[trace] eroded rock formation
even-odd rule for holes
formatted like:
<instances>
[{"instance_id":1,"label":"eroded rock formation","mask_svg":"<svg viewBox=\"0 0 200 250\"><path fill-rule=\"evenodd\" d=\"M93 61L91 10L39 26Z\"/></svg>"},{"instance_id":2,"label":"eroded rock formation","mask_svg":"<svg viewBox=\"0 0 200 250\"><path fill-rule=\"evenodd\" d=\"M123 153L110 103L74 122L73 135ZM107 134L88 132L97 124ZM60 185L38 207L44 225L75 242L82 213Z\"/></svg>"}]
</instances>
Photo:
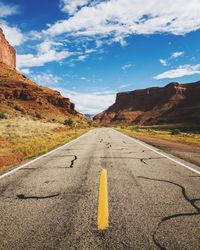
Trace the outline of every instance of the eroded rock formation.
<instances>
[{"instance_id":1,"label":"eroded rock formation","mask_svg":"<svg viewBox=\"0 0 200 250\"><path fill-rule=\"evenodd\" d=\"M6 39L2 29L0 27L0 62L2 62L9 66L10 67L14 69L16 68L16 52L15 50L9 43Z\"/></svg>"},{"instance_id":2,"label":"eroded rock formation","mask_svg":"<svg viewBox=\"0 0 200 250\"><path fill-rule=\"evenodd\" d=\"M101 124L107 125L120 124L124 125L137 124L158 124L181 123L196 123L200 124L200 81L198 82L186 84L171 83L163 87L156 87L122 93L118 93L116 99L115 103L106 110L99 114L94 117L95 121Z\"/></svg>"},{"instance_id":3,"label":"eroded rock formation","mask_svg":"<svg viewBox=\"0 0 200 250\"><path fill-rule=\"evenodd\" d=\"M22 116L28 116L51 120L63 121L69 116L75 119L82 119L84 115L82 115L76 111L73 103L69 99L62 96L59 92L39 85L33 82L29 79L15 70L16 69L12 69L5 64L0 62L0 111L3 111L11 117L19 115Z\"/></svg>"}]
</instances>

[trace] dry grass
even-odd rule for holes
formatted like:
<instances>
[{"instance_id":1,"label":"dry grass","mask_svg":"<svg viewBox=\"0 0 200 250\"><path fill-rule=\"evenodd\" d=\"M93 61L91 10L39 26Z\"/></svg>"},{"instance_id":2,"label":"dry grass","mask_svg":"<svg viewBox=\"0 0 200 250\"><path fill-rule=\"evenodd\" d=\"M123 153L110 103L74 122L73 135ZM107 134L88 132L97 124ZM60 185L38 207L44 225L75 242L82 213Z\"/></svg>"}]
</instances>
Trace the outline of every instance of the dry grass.
<instances>
[{"instance_id":1,"label":"dry grass","mask_svg":"<svg viewBox=\"0 0 200 250\"><path fill-rule=\"evenodd\" d=\"M131 136L137 136L156 138L162 139L170 141L178 142L190 145L199 146L200 148L200 128L198 127L193 127L177 126L179 127L171 126L128 126L126 127L121 127L115 128L118 130Z\"/></svg>"},{"instance_id":2,"label":"dry grass","mask_svg":"<svg viewBox=\"0 0 200 250\"><path fill-rule=\"evenodd\" d=\"M20 118L14 119L8 119L0 120L0 172L3 171L9 167L14 165L24 160L47 152L79 136L89 130L89 128L70 129L61 124L58 123L42 122L38 120L36 121L30 119Z\"/></svg>"}]
</instances>

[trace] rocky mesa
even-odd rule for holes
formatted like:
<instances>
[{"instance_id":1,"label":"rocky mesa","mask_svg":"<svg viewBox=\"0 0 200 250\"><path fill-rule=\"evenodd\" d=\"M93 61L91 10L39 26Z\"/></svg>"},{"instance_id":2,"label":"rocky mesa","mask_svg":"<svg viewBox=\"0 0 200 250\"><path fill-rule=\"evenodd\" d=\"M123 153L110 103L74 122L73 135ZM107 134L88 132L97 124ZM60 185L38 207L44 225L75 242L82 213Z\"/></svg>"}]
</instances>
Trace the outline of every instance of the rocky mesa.
<instances>
[{"instance_id":1,"label":"rocky mesa","mask_svg":"<svg viewBox=\"0 0 200 250\"><path fill-rule=\"evenodd\" d=\"M63 121L68 116L72 116L78 119L83 118L83 116L75 110L74 104L70 102L69 98L64 98L59 92L50 89L39 85L33 82L25 76L21 74L15 69L16 65L16 57L15 50L8 42L3 34L2 29L0 29L0 111L6 113L6 115L10 117L18 116L28 116L51 120Z\"/></svg>"},{"instance_id":2,"label":"rocky mesa","mask_svg":"<svg viewBox=\"0 0 200 250\"><path fill-rule=\"evenodd\" d=\"M2 29L0 27L0 62L2 62L9 66L10 67L14 69L16 68L16 52L15 50L9 43L6 39Z\"/></svg>"},{"instance_id":3,"label":"rocky mesa","mask_svg":"<svg viewBox=\"0 0 200 250\"><path fill-rule=\"evenodd\" d=\"M137 124L141 125L170 124L200 124L200 81L192 83L184 84L180 84L176 82L172 82L164 87L155 87L144 89L121 93L117 94L115 103L106 110L99 114L94 117L94 120L100 124L107 125L132 125Z\"/></svg>"}]
</instances>

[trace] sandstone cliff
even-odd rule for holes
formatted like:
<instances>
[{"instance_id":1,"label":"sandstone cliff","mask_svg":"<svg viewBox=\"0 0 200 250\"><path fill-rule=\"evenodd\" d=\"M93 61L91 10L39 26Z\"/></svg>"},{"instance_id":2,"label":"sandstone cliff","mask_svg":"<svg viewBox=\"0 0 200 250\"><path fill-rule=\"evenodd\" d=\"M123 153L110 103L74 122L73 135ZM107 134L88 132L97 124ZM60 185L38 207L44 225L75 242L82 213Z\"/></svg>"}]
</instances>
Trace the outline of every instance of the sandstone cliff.
<instances>
[{"instance_id":1,"label":"sandstone cliff","mask_svg":"<svg viewBox=\"0 0 200 250\"><path fill-rule=\"evenodd\" d=\"M83 115L80 114L75 110L73 102L72 104L68 98L62 97L60 93L56 91L38 85L27 78L15 70L16 64L16 54L15 50L9 43L6 39L1 28L0 29L0 111L6 112L7 116L12 117L18 115L35 117L43 119L62 121L69 116L73 116L73 118L78 119L85 119Z\"/></svg>"},{"instance_id":2,"label":"sandstone cliff","mask_svg":"<svg viewBox=\"0 0 200 250\"><path fill-rule=\"evenodd\" d=\"M9 43L6 39L4 33L3 35L3 31L0 27L0 62L2 62L9 66L10 67L14 69L16 68L16 54L15 50Z\"/></svg>"},{"instance_id":3,"label":"sandstone cliff","mask_svg":"<svg viewBox=\"0 0 200 250\"><path fill-rule=\"evenodd\" d=\"M71 116L76 119L82 119L83 115L80 114L75 110L73 102L72 104L68 98L62 97L60 93L56 91L38 85L27 78L15 70L10 68L5 63L0 63L0 111L5 112L8 116L12 117L17 115L22 116L28 116L52 120L62 121L69 116Z\"/></svg>"},{"instance_id":4,"label":"sandstone cliff","mask_svg":"<svg viewBox=\"0 0 200 250\"><path fill-rule=\"evenodd\" d=\"M107 125L120 124L124 125L137 124L168 124L181 123L200 124L200 81L193 83L187 84L171 83L163 87L159 87L149 88L141 90L129 91L131 92L118 93L116 99L115 103L106 110L99 114L94 117L95 121L101 124Z\"/></svg>"}]
</instances>

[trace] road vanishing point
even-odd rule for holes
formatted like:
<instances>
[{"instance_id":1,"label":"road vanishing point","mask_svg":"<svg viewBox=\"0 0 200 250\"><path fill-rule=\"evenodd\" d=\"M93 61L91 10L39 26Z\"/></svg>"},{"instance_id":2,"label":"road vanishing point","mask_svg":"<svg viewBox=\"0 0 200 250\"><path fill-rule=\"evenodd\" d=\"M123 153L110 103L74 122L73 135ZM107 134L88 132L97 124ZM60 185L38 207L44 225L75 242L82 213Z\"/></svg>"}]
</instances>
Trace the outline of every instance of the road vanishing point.
<instances>
[{"instance_id":1,"label":"road vanishing point","mask_svg":"<svg viewBox=\"0 0 200 250\"><path fill-rule=\"evenodd\" d=\"M24 164L5 174L0 176L0 250L15 249L64 249L68 250L75 249L134 249L200 249L200 168L166 153L149 145L120 133L110 128L101 128L92 130L75 140L51 152ZM108 201L103 202L108 208L104 207L106 212L106 220L103 226L104 230L98 225L99 207L100 182L104 183L106 179L100 180L100 174L107 178L107 192L102 197L107 197Z\"/></svg>"}]
</instances>

